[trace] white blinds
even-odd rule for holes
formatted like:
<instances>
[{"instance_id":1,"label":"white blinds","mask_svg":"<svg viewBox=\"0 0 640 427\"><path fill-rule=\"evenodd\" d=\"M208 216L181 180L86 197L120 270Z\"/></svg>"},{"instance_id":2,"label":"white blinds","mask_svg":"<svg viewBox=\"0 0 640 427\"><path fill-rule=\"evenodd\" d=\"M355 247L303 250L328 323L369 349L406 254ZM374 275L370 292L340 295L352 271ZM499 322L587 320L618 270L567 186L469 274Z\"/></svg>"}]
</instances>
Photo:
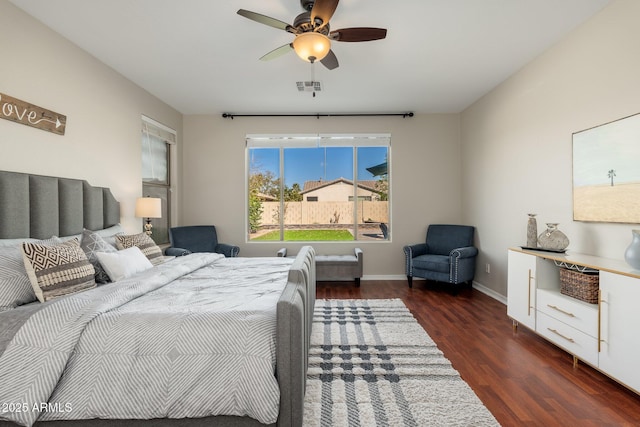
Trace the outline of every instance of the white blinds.
<instances>
[{"instance_id":1,"label":"white blinds","mask_svg":"<svg viewBox=\"0 0 640 427\"><path fill-rule=\"evenodd\" d=\"M152 136L163 141L164 142L172 145L177 143L177 133L175 130L168 127L152 119L142 115L142 133Z\"/></svg>"},{"instance_id":2,"label":"white blinds","mask_svg":"<svg viewBox=\"0 0 640 427\"><path fill-rule=\"evenodd\" d=\"M176 132L173 130L161 124L143 116L142 125L142 178L143 182L153 183L168 184L169 180L168 174L169 170L168 163L168 144L176 144Z\"/></svg>"}]
</instances>

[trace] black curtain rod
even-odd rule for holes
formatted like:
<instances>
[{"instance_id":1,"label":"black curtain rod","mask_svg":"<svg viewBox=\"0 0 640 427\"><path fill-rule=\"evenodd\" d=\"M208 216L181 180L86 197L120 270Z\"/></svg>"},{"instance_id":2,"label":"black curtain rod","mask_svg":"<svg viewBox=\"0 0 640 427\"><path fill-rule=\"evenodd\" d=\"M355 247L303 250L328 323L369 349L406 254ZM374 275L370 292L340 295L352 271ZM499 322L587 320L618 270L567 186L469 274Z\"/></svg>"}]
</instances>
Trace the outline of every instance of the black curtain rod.
<instances>
[{"instance_id":1,"label":"black curtain rod","mask_svg":"<svg viewBox=\"0 0 640 427\"><path fill-rule=\"evenodd\" d=\"M387 116L400 116L404 118L415 116L413 112L408 112L404 113L357 113L335 114L324 113L308 114L241 114L223 113L221 117L226 118L234 119L234 117L315 117L318 119L321 117L361 117L370 116L374 117Z\"/></svg>"}]
</instances>

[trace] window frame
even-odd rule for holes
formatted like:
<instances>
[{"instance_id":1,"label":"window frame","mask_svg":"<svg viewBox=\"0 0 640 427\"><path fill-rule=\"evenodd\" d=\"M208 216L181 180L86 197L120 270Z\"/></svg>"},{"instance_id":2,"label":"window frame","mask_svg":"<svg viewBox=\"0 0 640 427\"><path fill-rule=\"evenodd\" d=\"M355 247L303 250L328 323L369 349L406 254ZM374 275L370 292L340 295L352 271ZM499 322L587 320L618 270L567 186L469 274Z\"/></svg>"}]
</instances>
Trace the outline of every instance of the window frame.
<instances>
[{"instance_id":1,"label":"window frame","mask_svg":"<svg viewBox=\"0 0 640 427\"><path fill-rule=\"evenodd\" d=\"M263 241L252 239L250 229L251 224L249 219L250 191L249 185L252 170L251 157L251 149L257 148L278 149L279 164L277 181L279 179L280 208L279 212L284 212L283 208L286 203L283 196L286 185L285 178L284 151L288 148L295 148L350 147L353 151L353 177L349 180L353 187L353 194L349 196L349 202L353 204L353 217L352 224L345 223L346 226L352 226L354 230L354 240L309 240L304 242L352 243L357 242L391 242L391 233L387 234L386 237L369 240L360 236L358 216L362 215L361 208L358 202L362 202L365 196L359 196L360 181L370 181L366 179L358 179L359 172L358 163L358 148L386 147L387 176L378 180L386 180L386 200L373 197L369 198L387 203L386 209L386 229L390 229L392 220L391 173L391 134L354 134L247 134L245 140L245 243L261 243L276 242L281 243L294 242L294 240L285 240L284 233L288 228L284 218L279 218L277 226L280 233L279 239ZM317 196L304 196L303 200L312 203L317 202ZM376 221L364 221L363 223L376 223ZM307 200L316 197L315 201Z\"/></svg>"},{"instance_id":2,"label":"window frame","mask_svg":"<svg viewBox=\"0 0 640 427\"><path fill-rule=\"evenodd\" d=\"M142 196L158 197L157 190L162 190L166 193L164 206L162 206L162 218L152 218L151 222L154 228L151 237L158 245L169 244L168 230L172 223L172 173L173 169L171 165L173 151L172 146L177 144L177 132L173 129L159 122L142 114L142 129L141 133L142 137L141 142L142 146L141 159L141 164L144 153L144 137L149 138L150 135L164 141L166 149L166 182L161 182L147 181L142 176ZM156 230L165 230L167 232L157 233Z\"/></svg>"}]
</instances>

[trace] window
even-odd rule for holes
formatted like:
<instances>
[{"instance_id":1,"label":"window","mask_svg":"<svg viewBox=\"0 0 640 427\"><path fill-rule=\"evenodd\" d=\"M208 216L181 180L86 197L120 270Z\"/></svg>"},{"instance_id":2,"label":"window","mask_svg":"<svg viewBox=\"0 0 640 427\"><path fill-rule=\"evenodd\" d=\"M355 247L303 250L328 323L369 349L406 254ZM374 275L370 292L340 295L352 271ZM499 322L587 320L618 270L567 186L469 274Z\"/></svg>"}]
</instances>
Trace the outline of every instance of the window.
<instances>
[{"instance_id":1,"label":"window","mask_svg":"<svg viewBox=\"0 0 640 427\"><path fill-rule=\"evenodd\" d=\"M314 241L327 240L331 241L354 240L384 241L389 239L389 173L390 135L351 134L353 135L247 135L247 205L248 241Z\"/></svg>"},{"instance_id":2,"label":"window","mask_svg":"<svg viewBox=\"0 0 640 427\"><path fill-rule=\"evenodd\" d=\"M153 231L152 238L157 244L169 243L168 229L171 222L170 213L171 175L170 167L171 145L176 143L176 132L169 128L149 118L142 116L142 184L144 197L156 197L162 199L162 218L152 218Z\"/></svg>"}]
</instances>

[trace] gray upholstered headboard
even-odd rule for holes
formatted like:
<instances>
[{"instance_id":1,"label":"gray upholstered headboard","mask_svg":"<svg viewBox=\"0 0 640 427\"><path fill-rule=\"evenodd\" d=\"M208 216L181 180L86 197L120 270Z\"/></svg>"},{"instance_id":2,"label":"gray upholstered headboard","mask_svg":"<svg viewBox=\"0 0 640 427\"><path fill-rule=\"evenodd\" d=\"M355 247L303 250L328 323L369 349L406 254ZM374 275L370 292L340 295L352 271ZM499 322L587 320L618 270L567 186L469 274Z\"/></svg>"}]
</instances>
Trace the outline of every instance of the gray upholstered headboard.
<instances>
[{"instance_id":1,"label":"gray upholstered headboard","mask_svg":"<svg viewBox=\"0 0 640 427\"><path fill-rule=\"evenodd\" d=\"M82 233L83 229L97 230L107 228L120 222L120 206L108 188L94 187L82 180L44 176L14 172L0 171L0 239L27 238L47 239L53 235L68 236Z\"/></svg>"}]
</instances>

